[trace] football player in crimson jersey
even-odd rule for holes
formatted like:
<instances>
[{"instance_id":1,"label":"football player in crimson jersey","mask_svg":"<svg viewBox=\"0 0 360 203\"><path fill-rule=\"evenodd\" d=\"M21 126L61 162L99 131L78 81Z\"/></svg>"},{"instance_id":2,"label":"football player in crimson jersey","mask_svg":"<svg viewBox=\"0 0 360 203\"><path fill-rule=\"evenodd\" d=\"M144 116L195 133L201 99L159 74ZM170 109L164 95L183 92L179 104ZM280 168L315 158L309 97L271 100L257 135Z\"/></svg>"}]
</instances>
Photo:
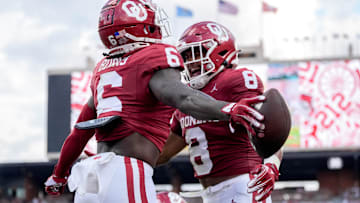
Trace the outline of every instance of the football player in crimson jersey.
<instances>
[{"instance_id":1,"label":"football player in crimson jersey","mask_svg":"<svg viewBox=\"0 0 360 203\"><path fill-rule=\"evenodd\" d=\"M247 202L262 201L271 202L270 194L279 175L278 169L282 158L281 150L269 158L263 161L251 145L247 130L242 127L234 127L231 121L197 119L176 109L171 122L171 132L158 161L158 165L164 163L188 145L189 149L190 159L197 177L204 188L201 195L205 203L232 202ZM215 22L206 21L192 25L181 35L178 45L178 49L184 60L185 66L184 78L192 88L197 89L218 100L229 101L244 101L244 104L250 105L252 98L263 94L264 89L261 79L252 71L245 68L236 68L237 56L239 51L236 47L234 37L228 29Z\"/></svg>"},{"instance_id":2,"label":"football player in crimson jersey","mask_svg":"<svg viewBox=\"0 0 360 203\"><path fill-rule=\"evenodd\" d=\"M98 63L93 72L91 87L93 97L83 107L76 124L79 128L74 128L63 144L59 160L52 174L45 183L45 190L51 195L61 195L67 182L71 191L75 191L75 202L115 202L130 203L147 202L151 203L156 202L156 196L154 184L152 180L153 169L169 133L169 123L174 107L199 119L231 120L235 124L245 126L248 130L254 132L254 127L261 128L263 116L242 100L231 103L214 99L181 83L180 72L183 68L183 61L175 47L161 43L161 39L168 34L166 16L162 10L148 0L109 0L102 9L99 20L99 35L104 45L109 49L109 53ZM98 155L92 156L73 166L69 177L69 170L74 162L78 158L88 141L95 134L98 145ZM105 125L93 125L115 116L121 117ZM264 101L264 97L257 97L252 99L253 103Z\"/></svg>"}]
</instances>

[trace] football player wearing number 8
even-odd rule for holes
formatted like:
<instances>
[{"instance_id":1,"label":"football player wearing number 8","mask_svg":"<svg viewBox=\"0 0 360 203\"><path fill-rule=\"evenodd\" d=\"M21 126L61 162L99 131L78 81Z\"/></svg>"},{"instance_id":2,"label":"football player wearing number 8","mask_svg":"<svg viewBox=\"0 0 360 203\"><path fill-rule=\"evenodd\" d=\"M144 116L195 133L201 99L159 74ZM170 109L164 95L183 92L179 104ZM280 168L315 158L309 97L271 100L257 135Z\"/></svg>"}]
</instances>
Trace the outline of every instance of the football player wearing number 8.
<instances>
[{"instance_id":1,"label":"football player wearing number 8","mask_svg":"<svg viewBox=\"0 0 360 203\"><path fill-rule=\"evenodd\" d=\"M201 195L205 203L231 203L235 202L240 203L259 201L271 202L270 194L279 175L278 169L282 158L282 152L280 151L262 163L262 158L252 149L247 130L242 127L234 127L231 121L201 120L177 110L173 115L171 126L171 132L158 161L158 165L164 163L188 145L189 149L190 159L197 177L204 188ZM240 101L244 105L249 106L258 102L257 98L263 94L263 84L259 77L253 72L245 68L235 69L238 50L236 49L234 36L223 26L214 22L200 22L189 27L179 38L178 49L184 60L185 66L185 78L191 88L198 89L218 100L231 101ZM249 132L257 137L253 132Z\"/></svg>"},{"instance_id":2,"label":"football player wearing number 8","mask_svg":"<svg viewBox=\"0 0 360 203\"><path fill-rule=\"evenodd\" d=\"M99 34L104 45L109 49L109 53L95 67L90 85L93 97L84 106L78 118L77 125L85 121L97 118L103 120L110 116L118 116L122 119L115 120L101 128L89 129L80 129L74 128L63 144L59 160L52 174L45 183L45 190L52 195L61 195L67 182L71 191L75 191L75 202L135 203L146 202L152 203L156 202L156 193L152 177L154 167L169 133L169 124L174 107L199 119L232 120L236 123L243 123L248 119L256 126L260 126L263 118L259 113L242 103L228 108L228 102L213 100L206 95L183 84L180 77L180 72L183 68L183 60L175 47L161 43L161 39L169 33L167 28L166 15L161 9L147 0L109 0L102 9L99 20ZM90 157L74 165L69 176L69 170L74 162L79 156L88 141L95 133L98 144L98 154ZM253 130L249 123L248 130Z\"/></svg>"}]
</instances>

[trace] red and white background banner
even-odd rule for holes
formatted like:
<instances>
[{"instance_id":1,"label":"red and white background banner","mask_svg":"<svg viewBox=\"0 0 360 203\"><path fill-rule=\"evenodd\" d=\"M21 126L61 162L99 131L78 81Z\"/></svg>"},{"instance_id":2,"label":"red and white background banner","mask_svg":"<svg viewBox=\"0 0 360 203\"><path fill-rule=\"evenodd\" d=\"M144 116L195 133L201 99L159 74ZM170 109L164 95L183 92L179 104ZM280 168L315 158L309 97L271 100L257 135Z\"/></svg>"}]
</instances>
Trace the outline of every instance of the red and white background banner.
<instances>
[{"instance_id":1,"label":"red and white background banner","mask_svg":"<svg viewBox=\"0 0 360 203\"><path fill-rule=\"evenodd\" d=\"M291 134L286 144L286 148L299 149L327 149L360 148L360 60L347 60L343 61L319 61L292 63L268 64L261 64L267 68L262 69L266 72L264 82L266 83L266 88L274 87L280 90L287 101L289 107L292 114L292 129ZM83 105L86 103L91 93L89 87L92 73L89 71L85 72L73 72L71 83L71 127L75 123ZM86 147L90 151L95 151L96 145L95 139ZM257 66L253 68L260 70ZM250 69L252 65L247 65Z\"/></svg>"},{"instance_id":2,"label":"red and white background banner","mask_svg":"<svg viewBox=\"0 0 360 203\"><path fill-rule=\"evenodd\" d=\"M285 144L286 148L299 149L343 149L360 148L360 60L342 60L338 61L321 61L301 62L277 63L268 64L268 83L266 88L277 88L283 95L287 101L290 110L292 115L292 129L289 138Z\"/></svg>"},{"instance_id":3,"label":"red and white background banner","mask_svg":"<svg viewBox=\"0 0 360 203\"><path fill-rule=\"evenodd\" d=\"M79 72L81 71L77 72L72 72L71 75L71 129L74 126L81 111L83 105L87 103L88 100L91 95L90 83L91 81L92 72L91 71ZM94 136L88 143L85 148L87 150L91 152L96 153L96 142Z\"/></svg>"},{"instance_id":4,"label":"red and white background banner","mask_svg":"<svg viewBox=\"0 0 360 203\"><path fill-rule=\"evenodd\" d=\"M91 80L92 72L88 71L84 72L72 72L71 75L71 127L73 127L81 111L82 107L88 100L91 95L90 84Z\"/></svg>"},{"instance_id":5,"label":"red and white background banner","mask_svg":"<svg viewBox=\"0 0 360 203\"><path fill-rule=\"evenodd\" d=\"M298 72L299 78L299 91L303 109L301 117L300 128L301 141L300 146L304 148L337 148L360 147L360 68L360 60L348 60L344 61L312 62L300 63Z\"/></svg>"}]
</instances>

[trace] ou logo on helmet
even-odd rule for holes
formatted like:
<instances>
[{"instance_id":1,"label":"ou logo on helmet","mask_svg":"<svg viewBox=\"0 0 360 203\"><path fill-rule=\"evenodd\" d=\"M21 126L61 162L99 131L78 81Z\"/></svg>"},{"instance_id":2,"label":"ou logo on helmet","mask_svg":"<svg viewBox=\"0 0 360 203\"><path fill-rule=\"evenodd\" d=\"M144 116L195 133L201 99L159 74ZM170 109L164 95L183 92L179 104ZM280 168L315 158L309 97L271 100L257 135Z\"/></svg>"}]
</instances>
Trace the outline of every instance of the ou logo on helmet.
<instances>
[{"instance_id":1,"label":"ou logo on helmet","mask_svg":"<svg viewBox=\"0 0 360 203\"><path fill-rule=\"evenodd\" d=\"M222 41L227 41L229 40L229 36L227 32L224 28L217 24L213 23L208 23L207 26L212 33L218 36L219 40Z\"/></svg>"},{"instance_id":2,"label":"ou logo on helmet","mask_svg":"<svg viewBox=\"0 0 360 203\"><path fill-rule=\"evenodd\" d=\"M143 21L147 19L147 15L148 15L144 7L140 4L136 4L135 2L131 1L127 1L122 4L122 8L129 17L133 17L137 19L139 21Z\"/></svg>"}]
</instances>

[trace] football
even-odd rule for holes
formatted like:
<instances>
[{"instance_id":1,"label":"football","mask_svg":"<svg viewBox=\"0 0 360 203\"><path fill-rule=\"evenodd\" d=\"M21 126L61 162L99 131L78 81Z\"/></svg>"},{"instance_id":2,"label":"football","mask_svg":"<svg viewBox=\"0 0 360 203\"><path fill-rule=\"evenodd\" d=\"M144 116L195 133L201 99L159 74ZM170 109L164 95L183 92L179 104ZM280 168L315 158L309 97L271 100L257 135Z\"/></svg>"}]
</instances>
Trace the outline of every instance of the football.
<instances>
[{"instance_id":1,"label":"football","mask_svg":"<svg viewBox=\"0 0 360 203\"><path fill-rule=\"evenodd\" d=\"M265 130L260 133L264 133L263 137L249 135L251 143L257 153L263 158L269 157L279 150L283 145L287 139L290 132L291 124L291 118L289 110L286 103L284 99L280 93L277 89L272 88L263 93L266 98L265 102L254 105L258 111L264 115ZM259 131L256 132L259 133Z\"/></svg>"}]
</instances>

